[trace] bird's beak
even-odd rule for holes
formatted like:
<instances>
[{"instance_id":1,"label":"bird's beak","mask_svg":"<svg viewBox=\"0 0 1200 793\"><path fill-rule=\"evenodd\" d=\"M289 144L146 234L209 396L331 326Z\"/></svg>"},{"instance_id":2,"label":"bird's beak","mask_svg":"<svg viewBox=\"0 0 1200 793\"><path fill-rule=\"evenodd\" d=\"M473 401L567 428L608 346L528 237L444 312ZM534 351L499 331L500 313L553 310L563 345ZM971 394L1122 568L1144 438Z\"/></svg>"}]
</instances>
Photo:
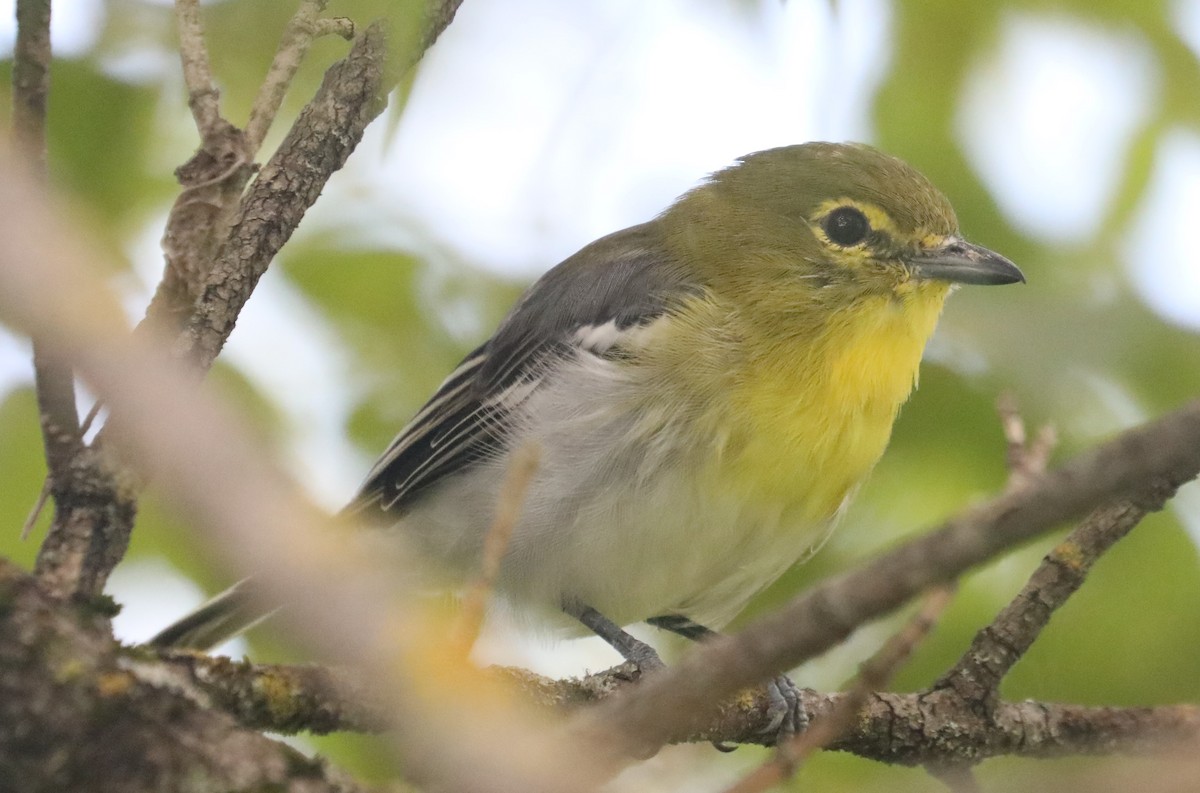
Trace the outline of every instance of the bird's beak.
<instances>
[{"instance_id":1,"label":"bird's beak","mask_svg":"<svg viewBox=\"0 0 1200 793\"><path fill-rule=\"evenodd\" d=\"M951 237L937 247L923 250L906 261L915 278L933 279L957 283L983 285L999 285L1026 281L1023 273L1008 259L988 249L967 242L957 237Z\"/></svg>"}]
</instances>

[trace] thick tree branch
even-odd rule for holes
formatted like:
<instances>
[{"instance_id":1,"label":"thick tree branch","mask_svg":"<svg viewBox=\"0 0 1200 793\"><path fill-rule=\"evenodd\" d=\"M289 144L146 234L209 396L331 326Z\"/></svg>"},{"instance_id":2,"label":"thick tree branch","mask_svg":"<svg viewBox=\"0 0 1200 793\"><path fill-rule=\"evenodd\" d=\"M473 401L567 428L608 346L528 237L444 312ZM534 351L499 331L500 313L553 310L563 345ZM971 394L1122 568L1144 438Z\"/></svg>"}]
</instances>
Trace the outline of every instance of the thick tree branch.
<instances>
[{"instance_id":1,"label":"thick tree branch","mask_svg":"<svg viewBox=\"0 0 1200 793\"><path fill-rule=\"evenodd\" d=\"M977 507L928 534L881 555L872 562L818 586L733 637L704 643L676 666L584 715L581 729L601 732L618 752L631 757L662 745L679 735L682 715L705 721L719 701L831 648L857 627L898 607L924 588L953 578L1004 550L1114 499L1176 486L1195 477L1200 468L1200 400L1161 418L1126 432L1018 488Z\"/></svg>"},{"instance_id":2,"label":"thick tree branch","mask_svg":"<svg viewBox=\"0 0 1200 793\"><path fill-rule=\"evenodd\" d=\"M405 66L406 71L415 66L425 52L436 43L442 34L452 22L463 0L431 0L427 5L427 10L418 54L407 62Z\"/></svg>"},{"instance_id":3,"label":"thick tree branch","mask_svg":"<svg viewBox=\"0 0 1200 793\"><path fill-rule=\"evenodd\" d=\"M230 716L206 706L203 697L182 688L157 665L145 668L120 654L100 614L66 608L48 598L32 578L6 561L0 560L0 693L0 788L9 793L55 790L61 793L158 793L187 790L256 791L271 790L283 793L351 792L358 788L290 747L239 726Z\"/></svg>"}]
</instances>

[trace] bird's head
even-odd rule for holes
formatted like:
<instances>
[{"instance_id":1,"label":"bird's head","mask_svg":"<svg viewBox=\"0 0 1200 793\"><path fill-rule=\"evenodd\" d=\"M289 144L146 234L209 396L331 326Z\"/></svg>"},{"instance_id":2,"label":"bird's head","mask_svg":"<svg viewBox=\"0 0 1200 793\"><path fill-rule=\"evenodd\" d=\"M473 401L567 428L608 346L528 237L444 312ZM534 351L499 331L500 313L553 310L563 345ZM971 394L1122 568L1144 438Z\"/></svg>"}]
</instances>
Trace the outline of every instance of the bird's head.
<instances>
[{"instance_id":1,"label":"bird's head","mask_svg":"<svg viewBox=\"0 0 1200 793\"><path fill-rule=\"evenodd\" d=\"M777 300L800 293L832 307L866 295L889 295L901 300L919 297L940 301L954 284L1004 284L1025 280L1019 269L1004 257L961 238L954 210L944 195L922 175L902 161L861 144L809 143L761 151L744 157L680 199L661 217L673 247L685 250L706 283L722 291L749 296L759 302L772 289Z\"/></svg>"}]
</instances>

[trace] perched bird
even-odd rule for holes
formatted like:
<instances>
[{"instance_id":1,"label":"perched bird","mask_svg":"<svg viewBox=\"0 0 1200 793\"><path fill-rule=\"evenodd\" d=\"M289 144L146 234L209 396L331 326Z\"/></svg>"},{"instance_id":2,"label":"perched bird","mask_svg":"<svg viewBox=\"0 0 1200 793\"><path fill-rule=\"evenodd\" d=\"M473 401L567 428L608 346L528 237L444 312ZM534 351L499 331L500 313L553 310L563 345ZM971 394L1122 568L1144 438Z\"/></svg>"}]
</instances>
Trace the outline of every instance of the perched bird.
<instances>
[{"instance_id":1,"label":"perched bird","mask_svg":"<svg viewBox=\"0 0 1200 793\"><path fill-rule=\"evenodd\" d=\"M465 358L377 461L348 510L402 533L446 567L468 579L475 571L512 454L524 443L536 442L541 457L501 567L497 589L518 606L532 606L593 631L645 669L661 663L653 650L620 627L641 621L699 640L732 619L753 596L819 544L886 448L895 416L916 383L920 359L948 295L956 284L1005 284L1025 280L1010 260L962 239L950 202L913 167L863 144L808 143L749 154L681 197L656 219L600 238L549 271L527 291L490 338ZM159 634L157 644L207 644L217 637L202 631L231 616L231 595ZM772 690L786 708L795 694L783 677Z\"/></svg>"}]
</instances>

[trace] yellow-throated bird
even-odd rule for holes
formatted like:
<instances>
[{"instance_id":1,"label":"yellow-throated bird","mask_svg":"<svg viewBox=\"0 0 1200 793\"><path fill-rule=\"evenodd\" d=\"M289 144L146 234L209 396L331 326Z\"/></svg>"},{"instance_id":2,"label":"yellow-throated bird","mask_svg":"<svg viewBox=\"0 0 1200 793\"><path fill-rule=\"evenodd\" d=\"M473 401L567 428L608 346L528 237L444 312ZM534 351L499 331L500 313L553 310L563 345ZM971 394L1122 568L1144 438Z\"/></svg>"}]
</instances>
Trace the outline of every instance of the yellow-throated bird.
<instances>
[{"instance_id":1,"label":"yellow-throated bird","mask_svg":"<svg viewBox=\"0 0 1200 793\"><path fill-rule=\"evenodd\" d=\"M641 620L697 640L725 624L757 593L818 543L884 451L898 410L914 386L922 353L953 284L1007 284L1024 279L1011 261L961 239L954 211L945 196L909 165L861 144L809 143L750 154L680 198L655 220L600 238L554 268L528 290L491 338L466 358L378 460L350 509L401 531L451 570L474 573L513 451L530 440L540 448L540 461L502 566L497 588L513 601L569 615L645 668L660 663L653 650L620 628ZM236 626L237 593L219 599L159 635L158 644L206 645ZM782 677L772 687L781 720L794 708L795 689Z\"/></svg>"}]
</instances>

